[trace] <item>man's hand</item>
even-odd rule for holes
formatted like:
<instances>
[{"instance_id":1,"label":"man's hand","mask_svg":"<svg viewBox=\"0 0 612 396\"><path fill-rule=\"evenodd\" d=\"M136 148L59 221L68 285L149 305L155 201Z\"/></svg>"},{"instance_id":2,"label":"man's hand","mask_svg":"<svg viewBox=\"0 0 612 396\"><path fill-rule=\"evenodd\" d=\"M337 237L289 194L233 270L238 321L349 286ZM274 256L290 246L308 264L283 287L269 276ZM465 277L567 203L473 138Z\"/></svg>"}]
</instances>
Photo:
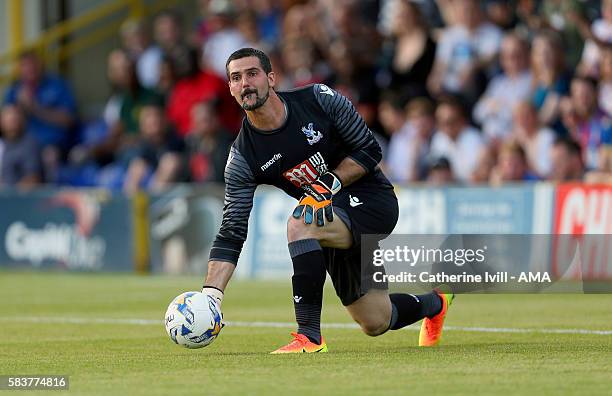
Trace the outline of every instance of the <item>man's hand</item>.
<instances>
[{"instance_id":1,"label":"man's hand","mask_svg":"<svg viewBox=\"0 0 612 396\"><path fill-rule=\"evenodd\" d=\"M327 172L319 177L314 183L303 185L302 188L305 194L303 195L293 213L293 217L297 219L303 217L305 224L312 224L315 218L317 226L325 226L325 219L330 222L333 220L332 197L341 189L342 184L338 177L333 172Z\"/></svg>"}]
</instances>

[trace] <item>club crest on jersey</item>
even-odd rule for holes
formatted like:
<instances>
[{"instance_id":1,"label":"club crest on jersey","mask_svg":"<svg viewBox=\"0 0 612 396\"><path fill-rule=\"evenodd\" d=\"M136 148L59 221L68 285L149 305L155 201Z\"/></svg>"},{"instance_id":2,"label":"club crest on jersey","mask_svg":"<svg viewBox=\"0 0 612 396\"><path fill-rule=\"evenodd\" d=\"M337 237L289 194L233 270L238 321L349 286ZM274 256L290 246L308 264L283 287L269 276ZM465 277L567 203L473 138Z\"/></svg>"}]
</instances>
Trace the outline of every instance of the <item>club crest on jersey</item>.
<instances>
[{"instance_id":1,"label":"club crest on jersey","mask_svg":"<svg viewBox=\"0 0 612 396\"><path fill-rule=\"evenodd\" d=\"M289 180L293 184L297 187L300 187L304 184L309 184L317 180L318 176L328 171L328 167L323 157L320 152L318 152L309 158L301 163L283 173L283 176Z\"/></svg>"},{"instance_id":2,"label":"club crest on jersey","mask_svg":"<svg viewBox=\"0 0 612 396\"><path fill-rule=\"evenodd\" d=\"M323 134L319 131L314 130L314 126L313 123L308 123L307 127L302 127L301 130L306 136L309 145L312 145L320 141L323 136Z\"/></svg>"}]
</instances>

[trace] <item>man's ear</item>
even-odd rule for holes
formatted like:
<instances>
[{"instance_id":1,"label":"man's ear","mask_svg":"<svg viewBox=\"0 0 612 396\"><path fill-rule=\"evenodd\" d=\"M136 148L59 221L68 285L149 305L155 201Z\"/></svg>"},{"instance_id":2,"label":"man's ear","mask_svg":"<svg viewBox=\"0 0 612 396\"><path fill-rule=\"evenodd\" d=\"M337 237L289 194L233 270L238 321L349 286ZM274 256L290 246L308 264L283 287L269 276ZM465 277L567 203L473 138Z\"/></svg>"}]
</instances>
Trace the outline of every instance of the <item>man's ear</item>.
<instances>
[{"instance_id":1,"label":"man's ear","mask_svg":"<svg viewBox=\"0 0 612 396\"><path fill-rule=\"evenodd\" d=\"M275 79L276 77L274 72L271 72L267 74L268 82L269 82L269 86L273 88L275 85Z\"/></svg>"}]
</instances>

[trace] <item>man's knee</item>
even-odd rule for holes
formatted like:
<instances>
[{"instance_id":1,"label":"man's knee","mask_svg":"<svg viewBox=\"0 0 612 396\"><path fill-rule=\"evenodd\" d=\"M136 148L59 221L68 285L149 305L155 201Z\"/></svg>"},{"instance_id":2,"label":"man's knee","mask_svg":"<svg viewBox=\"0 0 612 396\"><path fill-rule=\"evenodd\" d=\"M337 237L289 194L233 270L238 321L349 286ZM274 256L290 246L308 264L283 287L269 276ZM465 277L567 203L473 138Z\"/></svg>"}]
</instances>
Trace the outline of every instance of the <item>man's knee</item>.
<instances>
[{"instance_id":1,"label":"man's knee","mask_svg":"<svg viewBox=\"0 0 612 396\"><path fill-rule=\"evenodd\" d=\"M367 335L373 337L381 335L387 331L389 327L389 321L382 318L375 319L369 319L364 321L358 322L363 332Z\"/></svg>"},{"instance_id":2,"label":"man's knee","mask_svg":"<svg viewBox=\"0 0 612 396\"><path fill-rule=\"evenodd\" d=\"M304 224L302 219L296 219L292 216L290 216L287 223L287 236L288 242L293 242L298 240L314 238L314 239L318 239L318 237L315 230L312 229L316 226Z\"/></svg>"}]
</instances>

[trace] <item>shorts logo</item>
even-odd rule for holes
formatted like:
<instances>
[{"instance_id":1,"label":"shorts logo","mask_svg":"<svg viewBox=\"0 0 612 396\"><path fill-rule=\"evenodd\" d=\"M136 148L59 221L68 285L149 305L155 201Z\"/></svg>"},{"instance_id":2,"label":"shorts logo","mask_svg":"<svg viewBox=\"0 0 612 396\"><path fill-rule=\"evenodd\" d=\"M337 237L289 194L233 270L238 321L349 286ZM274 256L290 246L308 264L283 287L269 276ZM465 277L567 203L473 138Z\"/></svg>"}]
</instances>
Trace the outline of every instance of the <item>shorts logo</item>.
<instances>
[{"instance_id":1,"label":"shorts logo","mask_svg":"<svg viewBox=\"0 0 612 396\"><path fill-rule=\"evenodd\" d=\"M306 136L309 145L312 145L320 141L323 136L323 134L319 131L314 130L314 126L313 123L308 123L307 127L302 127L301 130Z\"/></svg>"},{"instance_id":2,"label":"shorts logo","mask_svg":"<svg viewBox=\"0 0 612 396\"><path fill-rule=\"evenodd\" d=\"M308 159L297 165L291 169L284 172L283 176L289 180L293 184L297 187L300 187L305 184L310 184L317 180L318 176L328 171L328 167L319 151Z\"/></svg>"},{"instance_id":3,"label":"shorts logo","mask_svg":"<svg viewBox=\"0 0 612 396\"><path fill-rule=\"evenodd\" d=\"M351 207L355 207L363 204L363 202L359 200L359 198L355 196L353 196L349 194L349 203Z\"/></svg>"}]
</instances>

